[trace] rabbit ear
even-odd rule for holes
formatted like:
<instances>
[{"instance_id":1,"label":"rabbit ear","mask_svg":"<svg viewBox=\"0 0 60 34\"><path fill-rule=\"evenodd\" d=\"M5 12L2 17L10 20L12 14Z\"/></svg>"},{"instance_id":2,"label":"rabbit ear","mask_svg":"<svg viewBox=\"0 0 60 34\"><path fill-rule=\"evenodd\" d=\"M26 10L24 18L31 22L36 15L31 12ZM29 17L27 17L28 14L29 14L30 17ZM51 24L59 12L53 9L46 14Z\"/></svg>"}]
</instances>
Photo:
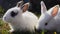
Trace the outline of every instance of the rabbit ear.
<instances>
[{"instance_id":1,"label":"rabbit ear","mask_svg":"<svg viewBox=\"0 0 60 34\"><path fill-rule=\"evenodd\" d=\"M25 3L22 8L23 12L25 12L29 7L29 3Z\"/></svg>"},{"instance_id":2,"label":"rabbit ear","mask_svg":"<svg viewBox=\"0 0 60 34\"><path fill-rule=\"evenodd\" d=\"M47 10L47 9L43 1L41 1L41 13L45 13Z\"/></svg>"},{"instance_id":3,"label":"rabbit ear","mask_svg":"<svg viewBox=\"0 0 60 34\"><path fill-rule=\"evenodd\" d=\"M20 7L23 3L23 1L19 1L17 4L17 7Z\"/></svg>"},{"instance_id":4,"label":"rabbit ear","mask_svg":"<svg viewBox=\"0 0 60 34\"><path fill-rule=\"evenodd\" d=\"M54 6L51 14L53 15L51 16L56 16L58 12L59 9L59 5L55 5L57 6Z\"/></svg>"}]
</instances>

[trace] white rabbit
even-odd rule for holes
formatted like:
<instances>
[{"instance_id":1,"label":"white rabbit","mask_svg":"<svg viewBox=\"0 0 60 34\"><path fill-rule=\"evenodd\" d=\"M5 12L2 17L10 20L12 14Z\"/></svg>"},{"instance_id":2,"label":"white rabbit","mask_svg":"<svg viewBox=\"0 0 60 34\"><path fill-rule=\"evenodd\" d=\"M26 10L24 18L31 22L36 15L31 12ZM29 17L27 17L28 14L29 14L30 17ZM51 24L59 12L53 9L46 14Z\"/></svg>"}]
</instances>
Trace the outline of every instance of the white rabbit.
<instances>
[{"instance_id":1,"label":"white rabbit","mask_svg":"<svg viewBox=\"0 0 60 34\"><path fill-rule=\"evenodd\" d=\"M60 10L59 5L56 5L48 10L47 10L45 5L43 1L41 1L41 15L38 22L38 28L36 29L41 30L54 30L52 31L56 30L54 31L60 32Z\"/></svg>"},{"instance_id":2,"label":"white rabbit","mask_svg":"<svg viewBox=\"0 0 60 34\"><path fill-rule=\"evenodd\" d=\"M9 26L12 26L10 27L14 29L10 30L11 31L17 31L15 30L24 31L34 31L34 27L35 27L38 21L37 15L36 17L33 13L32 13L27 10L29 6L29 3L24 3L26 4L22 5L23 3L23 1L21 1L16 4L18 5L14 7L7 10L8 11L4 14L3 19L3 21L8 22L12 25Z\"/></svg>"}]
</instances>

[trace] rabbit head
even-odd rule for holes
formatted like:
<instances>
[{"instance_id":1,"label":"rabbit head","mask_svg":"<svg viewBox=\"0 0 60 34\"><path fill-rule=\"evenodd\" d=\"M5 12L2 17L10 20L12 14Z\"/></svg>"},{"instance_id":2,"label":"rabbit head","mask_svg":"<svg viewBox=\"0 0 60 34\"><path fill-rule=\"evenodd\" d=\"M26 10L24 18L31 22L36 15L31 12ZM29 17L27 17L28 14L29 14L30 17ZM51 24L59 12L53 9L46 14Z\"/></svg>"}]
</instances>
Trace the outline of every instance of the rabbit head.
<instances>
[{"instance_id":1,"label":"rabbit head","mask_svg":"<svg viewBox=\"0 0 60 34\"><path fill-rule=\"evenodd\" d=\"M30 3L27 3L23 5L22 6L23 2L24 1L19 1L21 2L18 2L16 6L7 10L8 11L4 14L3 19L3 21L10 22L10 23L17 20L17 19L21 18L23 13L26 12L27 8L28 10L29 4Z\"/></svg>"},{"instance_id":2,"label":"rabbit head","mask_svg":"<svg viewBox=\"0 0 60 34\"><path fill-rule=\"evenodd\" d=\"M39 24L38 29L45 29L46 26L48 26L48 22L57 15L59 7L59 5L57 5L51 8L47 11L46 7L43 1L41 1L41 15L39 19Z\"/></svg>"}]
</instances>

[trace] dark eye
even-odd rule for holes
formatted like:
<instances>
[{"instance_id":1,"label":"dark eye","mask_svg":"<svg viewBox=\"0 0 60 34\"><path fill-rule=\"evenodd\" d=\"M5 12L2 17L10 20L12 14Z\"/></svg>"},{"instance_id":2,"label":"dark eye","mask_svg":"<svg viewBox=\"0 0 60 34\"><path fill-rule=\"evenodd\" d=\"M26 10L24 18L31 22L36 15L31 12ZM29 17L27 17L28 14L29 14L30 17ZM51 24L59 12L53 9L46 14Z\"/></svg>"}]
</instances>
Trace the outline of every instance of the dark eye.
<instances>
[{"instance_id":1,"label":"dark eye","mask_svg":"<svg viewBox=\"0 0 60 34\"><path fill-rule=\"evenodd\" d=\"M45 26L49 25L47 24L49 23L45 23Z\"/></svg>"},{"instance_id":2,"label":"dark eye","mask_svg":"<svg viewBox=\"0 0 60 34\"><path fill-rule=\"evenodd\" d=\"M11 14L12 17L14 17L19 13L17 12L16 12L12 11Z\"/></svg>"}]
</instances>

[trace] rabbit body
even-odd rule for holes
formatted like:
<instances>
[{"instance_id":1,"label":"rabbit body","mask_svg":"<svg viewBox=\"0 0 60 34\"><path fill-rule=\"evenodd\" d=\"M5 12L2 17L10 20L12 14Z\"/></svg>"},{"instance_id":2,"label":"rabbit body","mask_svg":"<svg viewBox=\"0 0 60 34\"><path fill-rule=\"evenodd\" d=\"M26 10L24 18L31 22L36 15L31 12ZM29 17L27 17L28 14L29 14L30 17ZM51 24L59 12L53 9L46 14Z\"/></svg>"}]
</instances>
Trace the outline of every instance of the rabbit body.
<instances>
[{"instance_id":1,"label":"rabbit body","mask_svg":"<svg viewBox=\"0 0 60 34\"><path fill-rule=\"evenodd\" d=\"M22 3L20 2L19 2L16 7L11 8L7 10L8 11L4 14L3 19L3 21L5 21L11 24L11 26L9 27L13 28L13 29L9 31L12 31L14 28L15 32L16 30L23 31L34 31L35 28L37 24L38 20L37 16L33 14L33 13L28 11L27 8L28 10L29 3L24 4L22 9L20 4Z\"/></svg>"},{"instance_id":2,"label":"rabbit body","mask_svg":"<svg viewBox=\"0 0 60 34\"><path fill-rule=\"evenodd\" d=\"M46 7L43 1L41 1L41 15L38 22L40 22L37 24L39 24L37 29L40 30L38 29L45 30L49 30L56 31L60 32L60 10L59 5L57 5L51 8L47 11Z\"/></svg>"}]
</instances>

